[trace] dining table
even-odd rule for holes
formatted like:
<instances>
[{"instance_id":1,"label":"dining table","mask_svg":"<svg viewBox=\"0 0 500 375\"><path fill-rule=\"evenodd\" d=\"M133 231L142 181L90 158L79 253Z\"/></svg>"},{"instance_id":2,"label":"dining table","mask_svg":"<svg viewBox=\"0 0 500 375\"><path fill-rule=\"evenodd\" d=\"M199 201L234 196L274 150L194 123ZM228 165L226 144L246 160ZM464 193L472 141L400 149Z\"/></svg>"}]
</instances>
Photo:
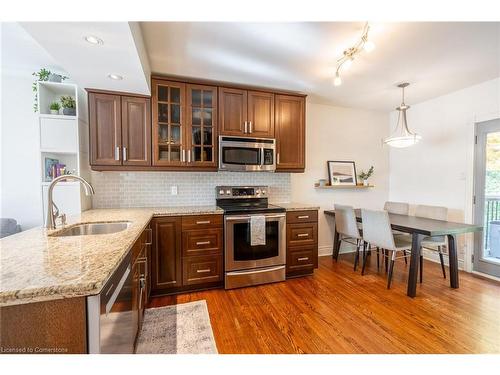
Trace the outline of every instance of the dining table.
<instances>
[{"instance_id":1,"label":"dining table","mask_svg":"<svg viewBox=\"0 0 500 375\"><path fill-rule=\"evenodd\" d=\"M448 240L449 270L451 288L459 288L459 273L457 247L457 235L474 232L482 231L483 227L478 225L438 220L414 216L389 213L389 218L392 230L408 233L412 236L412 242L407 290L408 297L415 297L416 293L418 270L421 251L421 242L425 237L432 236L446 236ZM338 260L340 248L340 237L334 225L333 254L333 259ZM356 220L362 224L361 209L355 209ZM324 210L325 215L335 217L335 210Z\"/></svg>"}]
</instances>

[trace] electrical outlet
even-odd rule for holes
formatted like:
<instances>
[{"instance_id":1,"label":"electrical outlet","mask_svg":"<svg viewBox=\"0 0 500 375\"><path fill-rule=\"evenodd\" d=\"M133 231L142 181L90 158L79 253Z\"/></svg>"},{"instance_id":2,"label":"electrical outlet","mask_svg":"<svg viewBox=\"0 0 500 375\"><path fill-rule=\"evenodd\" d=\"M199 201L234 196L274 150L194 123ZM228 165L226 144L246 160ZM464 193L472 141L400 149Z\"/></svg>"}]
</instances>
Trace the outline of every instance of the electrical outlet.
<instances>
[{"instance_id":1,"label":"electrical outlet","mask_svg":"<svg viewBox=\"0 0 500 375\"><path fill-rule=\"evenodd\" d=\"M178 190L177 186L171 186L171 195L176 195L178 194Z\"/></svg>"}]
</instances>

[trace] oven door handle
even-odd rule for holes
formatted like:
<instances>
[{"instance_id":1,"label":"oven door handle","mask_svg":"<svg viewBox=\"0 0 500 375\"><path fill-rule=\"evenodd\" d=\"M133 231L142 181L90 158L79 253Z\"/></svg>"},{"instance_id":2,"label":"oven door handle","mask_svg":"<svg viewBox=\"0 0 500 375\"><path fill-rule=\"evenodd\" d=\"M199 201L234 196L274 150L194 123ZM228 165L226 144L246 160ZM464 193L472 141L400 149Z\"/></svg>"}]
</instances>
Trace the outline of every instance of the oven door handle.
<instances>
[{"instance_id":1,"label":"oven door handle","mask_svg":"<svg viewBox=\"0 0 500 375\"><path fill-rule=\"evenodd\" d=\"M250 220L251 216L249 215L247 216L226 216L225 219L227 221L247 220ZM264 214L265 218L284 218L285 216L284 212L283 214L269 215ZM258 215L257 213L256 215L252 215L254 216Z\"/></svg>"},{"instance_id":2,"label":"oven door handle","mask_svg":"<svg viewBox=\"0 0 500 375\"><path fill-rule=\"evenodd\" d=\"M264 268L255 270L241 271L234 271L228 272L225 274L229 276L232 275L244 275L261 273L266 272L275 271L280 270L285 268L284 264L279 266L270 268Z\"/></svg>"}]
</instances>

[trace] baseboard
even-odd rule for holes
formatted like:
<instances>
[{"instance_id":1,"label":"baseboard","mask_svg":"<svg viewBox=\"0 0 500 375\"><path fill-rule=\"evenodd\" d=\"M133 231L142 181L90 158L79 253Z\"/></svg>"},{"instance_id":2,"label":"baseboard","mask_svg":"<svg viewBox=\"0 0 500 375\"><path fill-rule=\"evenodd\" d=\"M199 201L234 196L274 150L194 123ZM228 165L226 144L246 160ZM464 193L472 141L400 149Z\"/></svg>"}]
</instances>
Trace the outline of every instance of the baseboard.
<instances>
[{"instance_id":1,"label":"baseboard","mask_svg":"<svg viewBox=\"0 0 500 375\"><path fill-rule=\"evenodd\" d=\"M480 272L476 271L472 271L471 273L478 276L478 277L487 279L495 281L500 282L500 278L495 276L490 275Z\"/></svg>"},{"instance_id":2,"label":"baseboard","mask_svg":"<svg viewBox=\"0 0 500 375\"><path fill-rule=\"evenodd\" d=\"M439 255L440 254L434 251L428 250L424 248L423 251L424 259L437 263L440 263ZM464 260L458 260L458 265L460 270L465 270L465 264ZM446 266L449 266L449 259L447 255L444 255L444 262Z\"/></svg>"},{"instance_id":3,"label":"baseboard","mask_svg":"<svg viewBox=\"0 0 500 375\"><path fill-rule=\"evenodd\" d=\"M318 246L318 255L321 256L331 256L333 253L333 245L326 245L322 246ZM354 245L347 244L343 244L341 249L340 254L349 253L355 252L356 248Z\"/></svg>"},{"instance_id":4,"label":"baseboard","mask_svg":"<svg viewBox=\"0 0 500 375\"><path fill-rule=\"evenodd\" d=\"M423 249L424 260L425 259L433 262L440 263L439 256L437 252L428 250L427 249ZM325 245L323 246L319 246L318 251L318 256L331 256L333 252L333 245ZM355 252L356 249L354 245L347 244L343 244L341 249L340 254L349 253ZM465 270L465 265L464 260L459 260L459 270ZM449 261L448 256L445 255L444 258L445 265L449 266Z\"/></svg>"}]
</instances>

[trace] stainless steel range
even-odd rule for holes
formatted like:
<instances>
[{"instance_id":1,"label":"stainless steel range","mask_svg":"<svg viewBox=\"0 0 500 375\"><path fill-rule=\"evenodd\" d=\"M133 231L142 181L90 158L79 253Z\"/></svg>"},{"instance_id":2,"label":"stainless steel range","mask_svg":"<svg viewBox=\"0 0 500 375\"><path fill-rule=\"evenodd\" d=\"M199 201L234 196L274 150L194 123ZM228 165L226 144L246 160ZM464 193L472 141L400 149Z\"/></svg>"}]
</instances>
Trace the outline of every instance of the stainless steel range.
<instances>
[{"instance_id":1,"label":"stainless steel range","mask_svg":"<svg viewBox=\"0 0 500 375\"><path fill-rule=\"evenodd\" d=\"M280 281L285 281L286 246L285 241L285 209L268 203L268 194L269 188L265 186L218 186L216 190L216 204L224 210L225 264L225 288L227 289ZM263 237L257 245L251 236L255 236L257 230L251 226L259 221L263 224L261 229Z\"/></svg>"}]
</instances>

